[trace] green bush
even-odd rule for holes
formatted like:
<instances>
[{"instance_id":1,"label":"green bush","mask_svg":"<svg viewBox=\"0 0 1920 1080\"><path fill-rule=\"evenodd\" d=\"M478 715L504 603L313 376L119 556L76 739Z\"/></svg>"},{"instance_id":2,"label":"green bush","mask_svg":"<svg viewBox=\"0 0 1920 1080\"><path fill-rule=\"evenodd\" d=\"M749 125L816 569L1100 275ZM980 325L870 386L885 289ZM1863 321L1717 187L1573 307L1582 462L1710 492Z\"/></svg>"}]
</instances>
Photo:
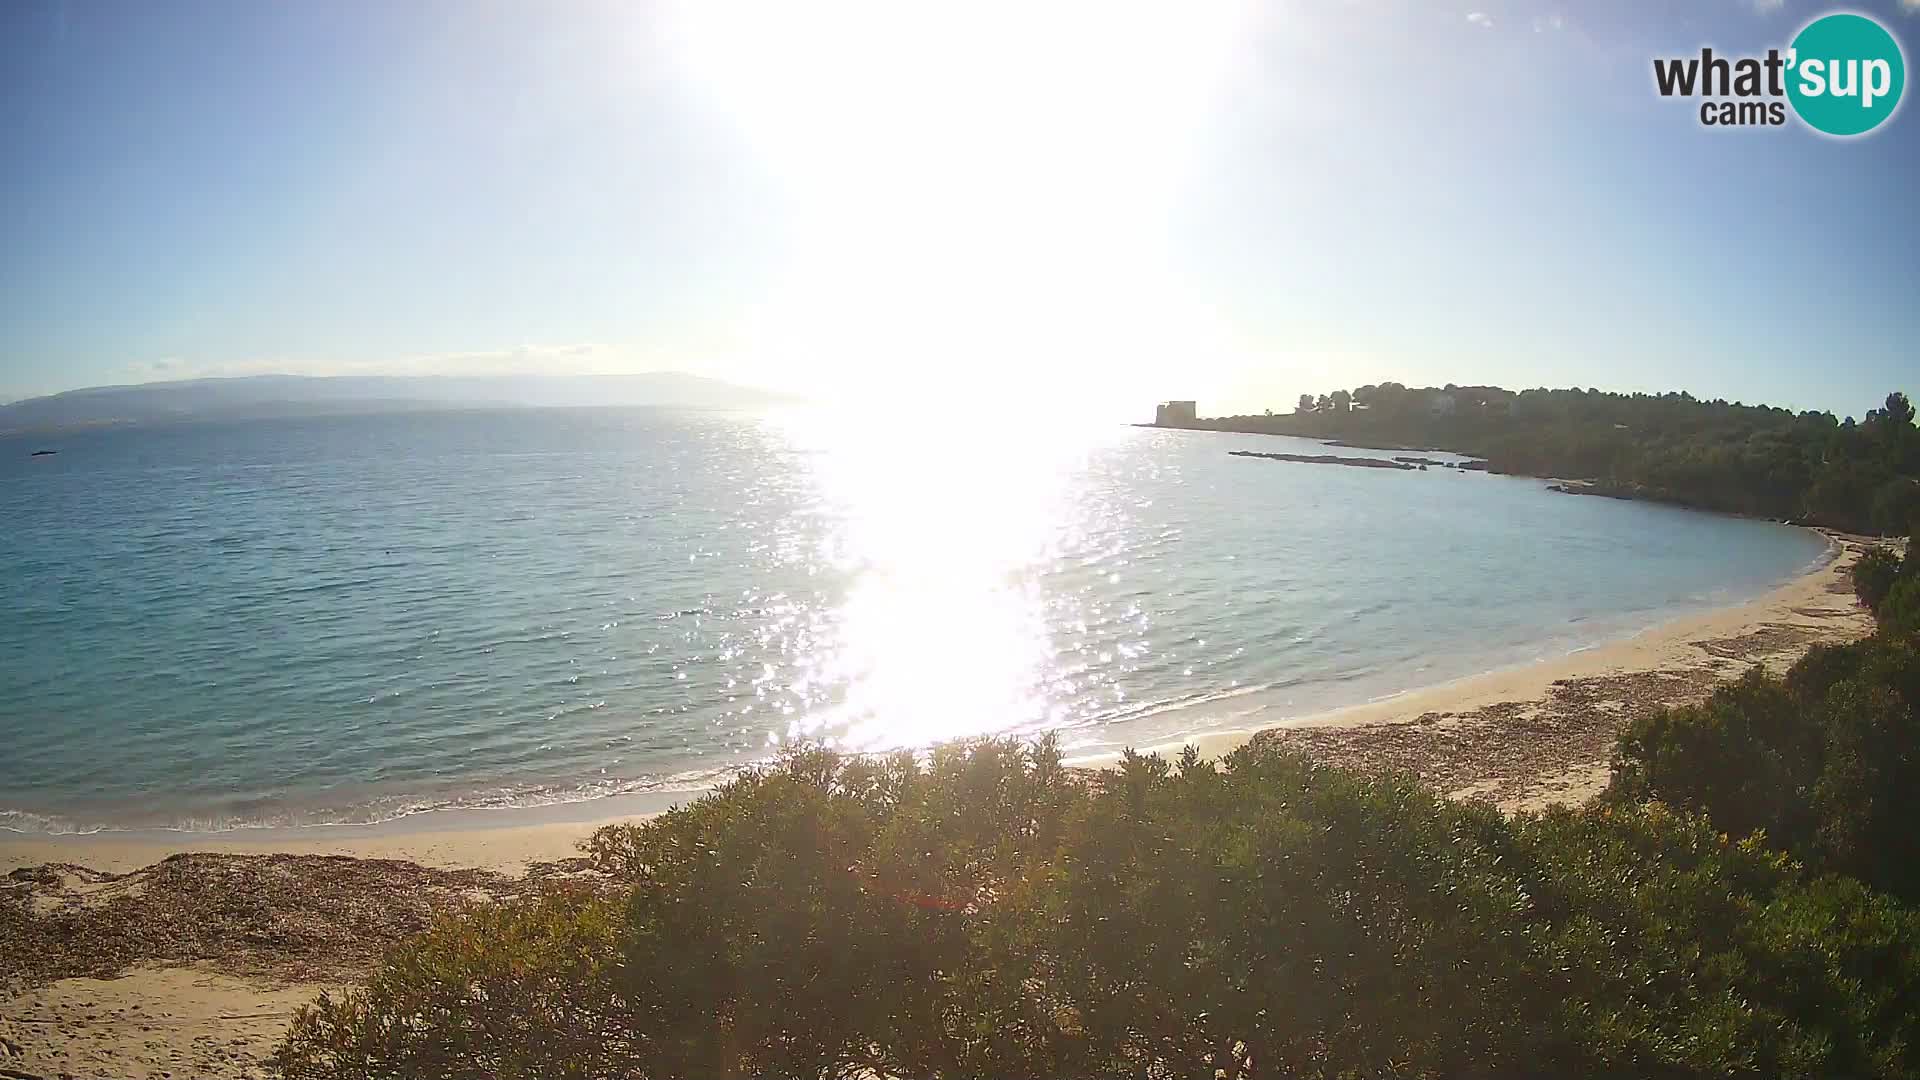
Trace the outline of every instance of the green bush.
<instances>
[{"instance_id":1,"label":"green bush","mask_svg":"<svg viewBox=\"0 0 1920 1080\"><path fill-rule=\"evenodd\" d=\"M1507 820L1489 808L1448 803L1406 779L1366 780L1277 751L1242 750L1219 764L1129 756L1116 771L1083 778L1062 768L1054 746L990 743L875 761L804 751L656 821L599 832L588 853L619 882L597 897L568 895L446 923L397 955L361 990L303 1011L279 1056L282 1071L301 1080L371 1077L1114 1077L1902 1076L1914 1074L1920 928L1908 910L1851 882L1814 879L1755 839L1733 842L1700 817L1659 807L1620 806Z\"/></svg>"},{"instance_id":2,"label":"green bush","mask_svg":"<svg viewBox=\"0 0 1920 1080\"><path fill-rule=\"evenodd\" d=\"M1877 612L1901 575L1902 561L1892 550L1882 546L1874 546L1864 553L1851 568L1852 583L1856 595L1869 610Z\"/></svg>"},{"instance_id":3,"label":"green bush","mask_svg":"<svg viewBox=\"0 0 1920 1080\"><path fill-rule=\"evenodd\" d=\"M1587 1065L1550 1071L1563 1075L1703 1076L1912 1076L1920 975L1920 918L1903 905L1843 878L1803 879L1792 863L1753 837L1734 843L1699 818L1646 804L1576 813L1557 812L1519 827L1530 843L1515 860L1549 931L1536 986L1555 997L1570 1029L1584 1039Z\"/></svg>"},{"instance_id":4,"label":"green bush","mask_svg":"<svg viewBox=\"0 0 1920 1080\"><path fill-rule=\"evenodd\" d=\"M1920 599L1920 578L1902 578L1882 606L1883 629L1867 640L1846 646L1814 648L1780 679L1756 670L1716 691L1701 705L1661 710L1631 722L1616 744L1609 798L1615 802L1653 799L1705 813L1718 827L1738 835L1758 832L1815 868L1851 875L1911 901L1920 895L1920 744L1920 655L1913 638L1890 625L1903 604Z\"/></svg>"},{"instance_id":5,"label":"green bush","mask_svg":"<svg viewBox=\"0 0 1920 1080\"><path fill-rule=\"evenodd\" d=\"M1806 701L1784 681L1756 669L1720 688L1700 705L1662 709L1632 721L1619 737L1614 754L1611 794L1616 801L1658 799L1676 806L1707 810L1718 826L1738 836L1760 831L1790 849L1799 849L1812 835L1814 823L1807 793L1819 774L1821 732L1809 716ZM1826 654L1838 668L1858 663L1841 654ZM1808 677L1832 677L1837 671Z\"/></svg>"},{"instance_id":6,"label":"green bush","mask_svg":"<svg viewBox=\"0 0 1920 1080\"><path fill-rule=\"evenodd\" d=\"M1920 633L1920 573L1904 573L1894 585L1877 611L1876 616L1882 627L1893 633L1910 635ZM1911 564L1915 562L1915 556L1909 555L1907 562Z\"/></svg>"},{"instance_id":7,"label":"green bush","mask_svg":"<svg viewBox=\"0 0 1920 1080\"><path fill-rule=\"evenodd\" d=\"M434 1077L443 1080L531 1079L582 1080L619 1074L632 1055L624 1004L612 994L621 913L618 905L586 893L567 891L524 904L479 908L464 916L440 920L427 934L394 952L363 988L337 998L325 995L298 1013L272 1064L290 1080L343 1080L347 1077Z\"/></svg>"}]
</instances>

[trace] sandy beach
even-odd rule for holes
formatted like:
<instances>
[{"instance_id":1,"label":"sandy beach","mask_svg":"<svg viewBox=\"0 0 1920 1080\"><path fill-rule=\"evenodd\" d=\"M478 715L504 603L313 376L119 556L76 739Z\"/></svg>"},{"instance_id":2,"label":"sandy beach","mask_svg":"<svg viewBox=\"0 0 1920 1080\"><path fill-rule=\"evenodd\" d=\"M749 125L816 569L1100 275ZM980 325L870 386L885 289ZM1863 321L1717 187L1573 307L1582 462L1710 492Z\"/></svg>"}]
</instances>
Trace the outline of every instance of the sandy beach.
<instances>
[{"instance_id":1,"label":"sandy beach","mask_svg":"<svg viewBox=\"0 0 1920 1080\"><path fill-rule=\"evenodd\" d=\"M0 1077L256 1076L294 1007L326 988L349 984L391 945L462 905L516 895L552 876L578 872L576 845L600 825L643 817L646 807L581 804L543 815L428 815L384 826L210 834L0 835L0 930L8 939L0 964ZM1361 769L1411 770L1441 791L1519 811L1587 800L1605 786L1612 739L1631 717L1654 708L1693 701L1756 665L1783 668L1814 644L1851 640L1871 631L1871 619L1854 599L1846 572L1866 542L1835 535L1828 561L1754 600L1672 621L1630 638L1556 659L1489 673L1278 727L1210 735L1193 740L1210 756L1254 740L1296 747L1322 760Z\"/></svg>"},{"instance_id":2,"label":"sandy beach","mask_svg":"<svg viewBox=\"0 0 1920 1080\"><path fill-rule=\"evenodd\" d=\"M1694 702L1755 666L1782 671L1814 645L1855 640L1872 632L1872 617L1854 598L1848 569L1868 547L1885 541L1829 533L1830 555L1822 564L1752 600L1668 621L1634 636L1550 660L1495 671L1280 726L1213 734L1189 740L1212 757L1254 740L1295 747L1317 758L1353 768L1410 771L1451 797L1487 800L1510 812L1585 802L1606 787L1612 741L1631 718L1657 708ZM1151 748L1176 753L1179 743Z\"/></svg>"}]
</instances>

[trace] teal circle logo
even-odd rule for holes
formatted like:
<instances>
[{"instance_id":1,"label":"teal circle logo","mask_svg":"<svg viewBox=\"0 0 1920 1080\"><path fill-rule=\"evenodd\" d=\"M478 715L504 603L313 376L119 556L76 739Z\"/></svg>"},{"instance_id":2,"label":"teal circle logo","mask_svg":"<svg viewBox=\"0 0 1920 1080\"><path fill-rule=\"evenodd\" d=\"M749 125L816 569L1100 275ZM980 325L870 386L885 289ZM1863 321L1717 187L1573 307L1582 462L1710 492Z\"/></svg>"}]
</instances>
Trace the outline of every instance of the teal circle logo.
<instances>
[{"instance_id":1,"label":"teal circle logo","mask_svg":"<svg viewBox=\"0 0 1920 1080\"><path fill-rule=\"evenodd\" d=\"M1875 20L1859 14L1835 12L1810 22L1793 40L1788 55L1788 97L1797 115L1815 130L1834 136L1855 136L1871 131L1891 116L1899 104L1904 86L1904 58L1897 40Z\"/></svg>"}]
</instances>

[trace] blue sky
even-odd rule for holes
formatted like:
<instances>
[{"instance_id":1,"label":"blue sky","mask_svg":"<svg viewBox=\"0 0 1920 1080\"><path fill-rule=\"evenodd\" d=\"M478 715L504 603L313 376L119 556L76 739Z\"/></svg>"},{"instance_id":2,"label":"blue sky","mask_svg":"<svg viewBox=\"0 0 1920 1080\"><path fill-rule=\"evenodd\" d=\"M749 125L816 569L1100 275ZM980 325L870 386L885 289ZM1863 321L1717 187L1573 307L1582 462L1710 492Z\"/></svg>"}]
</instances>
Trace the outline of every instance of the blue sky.
<instances>
[{"instance_id":1,"label":"blue sky","mask_svg":"<svg viewBox=\"0 0 1920 1080\"><path fill-rule=\"evenodd\" d=\"M688 370L815 393L919 404L1014 395L1045 405L1198 396L1205 412L1287 407L1297 394L1386 379L1667 390L1861 414L1895 386L1920 392L1919 117L1909 105L1875 135L1845 142L1787 129L1704 130L1692 105L1653 94L1651 57L1781 46L1824 6L1759 2L1557 4L1499 0L1175 5L970 3L947 11L832 0L813 5L421 3L15 3L0 8L0 400L98 383L242 373ZM1896 0L1863 6L1913 49L1920 15Z\"/></svg>"}]
</instances>

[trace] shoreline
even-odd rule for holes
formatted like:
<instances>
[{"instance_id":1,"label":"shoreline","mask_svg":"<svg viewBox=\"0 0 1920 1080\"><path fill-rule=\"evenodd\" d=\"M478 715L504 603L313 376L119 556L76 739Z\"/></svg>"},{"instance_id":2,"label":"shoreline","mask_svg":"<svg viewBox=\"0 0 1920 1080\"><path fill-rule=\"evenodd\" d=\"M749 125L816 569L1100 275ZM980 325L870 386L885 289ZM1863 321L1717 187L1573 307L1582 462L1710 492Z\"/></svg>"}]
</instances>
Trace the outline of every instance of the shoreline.
<instances>
[{"instance_id":1,"label":"shoreline","mask_svg":"<svg viewBox=\"0 0 1920 1080\"><path fill-rule=\"evenodd\" d=\"M299 820L300 811L279 811L264 819L198 817L175 813L173 823L111 824L67 817L58 811L9 810L0 817L41 822L43 827L19 827L13 819L0 823L0 873L34 862L15 850L49 851L68 843L113 854L121 844L153 851L202 850L261 853L279 851L351 854L363 849L370 857L413 858L400 834L448 834L562 824L629 822L650 817L697 799L739 772L771 760L763 756L660 777L632 776L614 786L631 789L605 795L558 783L556 796L526 795L525 801L472 799L457 792L410 796L404 790L394 801L440 799L439 805L416 805L385 816L359 813L361 806L348 800ZM1639 611L1599 616L1590 641L1560 631L1553 645L1568 652L1524 658L1520 647L1480 656L1445 673L1426 673L1446 681L1383 689L1379 696L1343 705L1315 702L1311 713L1299 713L1278 686L1253 685L1155 705L1118 723L1135 724L1163 714L1188 716L1188 730L1179 733L1143 732L1099 738L1068 752L1071 764L1117 760L1122 747L1176 751L1188 742L1232 745L1264 729L1333 722L1353 712L1361 723L1374 708L1510 671L1529 670L1589 651L1609 649L1705 615L1742 610L1847 555L1841 542L1901 546L1898 539L1853 536L1816 526L1767 521L1821 537L1826 547L1815 557L1756 596L1697 595ZM511 859L486 864L430 856L423 860L436 865L511 867ZM116 858L95 867L120 872L140 866ZM1688 513L1755 521L1742 515L1675 507ZM1013 737L1035 738L1031 730ZM1227 702L1251 704L1228 709Z\"/></svg>"},{"instance_id":2,"label":"shoreline","mask_svg":"<svg viewBox=\"0 0 1920 1080\"><path fill-rule=\"evenodd\" d=\"M1349 769L1410 771L1447 797L1489 800L1508 813L1584 803L1606 787L1613 739L1631 718L1654 709L1693 703L1754 667L1783 670L1815 645L1856 640L1873 632L1873 619L1852 595L1850 565L1878 539L1815 529L1830 541L1824 560L1752 600L1681 615L1633 634L1557 657L1475 675L1286 723L1204 734L1187 740L1140 748L1142 752L1176 753L1190 742L1206 757L1217 757L1249 743L1286 746ZM1079 764L1106 765L1118 754Z\"/></svg>"},{"instance_id":3,"label":"shoreline","mask_svg":"<svg viewBox=\"0 0 1920 1080\"><path fill-rule=\"evenodd\" d=\"M1757 598L1673 617L1628 636L1598 643L1565 655L1496 669L1311 716L1188 735L1136 748L1171 755L1190 743L1212 758L1256 740L1297 745L1338 765L1372 767L1387 749L1374 744L1452 720L1447 729L1496 718L1472 715L1489 709L1515 714L1550 707L1562 684L1581 684L1583 707L1626 714L1594 680L1630 680L1637 674L1673 684L1651 704L1677 704L1704 696L1714 683L1735 677L1751 663L1789 663L1813 644L1863 636L1872 630L1871 618L1853 600L1845 569L1874 540L1815 529L1829 540L1826 557ZM278 826L208 832L140 830L44 834L0 831L0 873L46 864L73 864L108 873L129 873L183 851L236 855L287 854L405 860L428 867L487 870L513 876L534 864L571 858L582 840L602 826L640 821L702 796L704 789L643 793L529 807L439 810L366 824ZM1497 794L1512 784L1488 786L1485 776L1449 788L1449 777L1474 771L1468 762L1442 772L1421 767L1416 746L1391 755L1451 796L1490 796L1505 809L1538 809L1540 798ZM1540 778L1547 788L1587 796L1598 790L1590 773L1605 766L1604 754L1599 761L1556 761ZM1106 767L1119 759L1119 751L1068 758L1078 768ZM1760 636L1733 649L1724 642L1744 637Z\"/></svg>"},{"instance_id":4,"label":"shoreline","mask_svg":"<svg viewBox=\"0 0 1920 1080\"><path fill-rule=\"evenodd\" d=\"M361 826L318 826L215 833L0 834L0 931L15 947L0 954L0 1075L249 1078L259 1075L296 1009L320 994L356 984L384 952L449 911L529 894L553 882L592 876L576 846L603 825L643 820L667 807L614 798L516 811L452 811ZM1551 659L1500 669L1305 718L1191 736L1143 750L1175 753L1189 743L1211 758L1252 742L1284 746L1343 768L1412 772L1441 793L1519 811L1587 801L1605 787L1613 739L1632 716L1653 708L1695 701L1753 666L1783 667L1817 643L1853 640L1871 632L1872 620L1853 596L1847 569L1873 540L1827 533L1828 557L1755 599L1676 617L1635 634ZM1080 769L1108 765L1117 753L1068 759ZM665 801L685 802L699 793L677 792Z\"/></svg>"}]
</instances>

